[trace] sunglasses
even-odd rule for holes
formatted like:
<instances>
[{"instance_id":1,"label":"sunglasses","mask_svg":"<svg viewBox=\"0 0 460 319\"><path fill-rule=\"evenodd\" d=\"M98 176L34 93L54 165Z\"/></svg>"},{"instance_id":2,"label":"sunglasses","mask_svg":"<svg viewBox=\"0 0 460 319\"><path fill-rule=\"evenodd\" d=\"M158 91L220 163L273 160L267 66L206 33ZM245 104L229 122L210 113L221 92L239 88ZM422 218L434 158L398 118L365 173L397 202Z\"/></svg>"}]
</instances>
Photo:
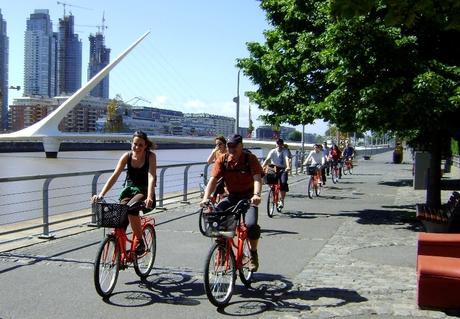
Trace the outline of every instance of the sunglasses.
<instances>
[{"instance_id":1,"label":"sunglasses","mask_svg":"<svg viewBox=\"0 0 460 319\"><path fill-rule=\"evenodd\" d=\"M236 148L238 144L227 143L227 147L230 148Z\"/></svg>"}]
</instances>

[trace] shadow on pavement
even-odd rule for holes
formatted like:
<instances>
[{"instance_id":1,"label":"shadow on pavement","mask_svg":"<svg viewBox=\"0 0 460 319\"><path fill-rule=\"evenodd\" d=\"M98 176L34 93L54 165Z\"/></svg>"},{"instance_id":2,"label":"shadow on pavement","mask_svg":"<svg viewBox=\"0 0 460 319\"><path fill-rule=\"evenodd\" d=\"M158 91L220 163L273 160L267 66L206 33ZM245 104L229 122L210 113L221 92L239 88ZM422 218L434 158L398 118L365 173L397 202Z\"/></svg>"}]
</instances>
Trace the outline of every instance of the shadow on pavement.
<instances>
[{"instance_id":1,"label":"shadow on pavement","mask_svg":"<svg viewBox=\"0 0 460 319\"><path fill-rule=\"evenodd\" d=\"M452 191L458 190L456 191L460 190L460 180L458 179L452 179L450 180L441 180L441 189L444 190L454 190Z\"/></svg>"},{"instance_id":2,"label":"shadow on pavement","mask_svg":"<svg viewBox=\"0 0 460 319\"><path fill-rule=\"evenodd\" d=\"M418 232L423 229L422 225L415 217L415 212L407 210L393 210L365 209L360 211L350 212L345 211L337 214L341 216L346 216L358 218L357 223L363 224L376 225L401 225L405 229Z\"/></svg>"},{"instance_id":3,"label":"shadow on pavement","mask_svg":"<svg viewBox=\"0 0 460 319\"><path fill-rule=\"evenodd\" d=\"M304 290L300 287L294 287L291 281L282 276L273 274L257 273L255 277L255 281L249 290L243 286L238 286L236 293L246 300L231 303L225 308L217 309L220 313L232 316L253 316L268 311L273 311L281 313L307 311L311 309L311 301L323 298L330 299L324 301L323 306L330 307L339 307L349 303L354 303L367 301L367 299L359 295L356 291L331 287Z\"/></svg>"},{"instance_id":4,"label":"shadow on pavement","mask_svg":"<svg viewBox=\"0 0 460 319\"><path fill-rule=\"evenodd\" d=\"M399 179L401 180L389 181L379 182L378 185L390 186L395 187L404 187L408 186L412 187L413 185L413 179Z\"/></svg>"},{"instance_id":5,"label":"shadow on pavement","mask_svg":"<svg viewBox=\"0 0 460 319\"><path fill-rule=\"evenodd\" d=\"M158 303L174 304L186 306L195 306L201 303L196 297L202 299L203 293L203 283L196 278L190 273L175 271L168 269L160 269L145 280L138 280L125 283L118 283L116 288L121 289L123 285L131 286L130 289L119 291L113 294L108 298L104 299L104 302L111 305L121 307L143 307ZM135 289L132 288L134 285Z\"/></svg>"}]
</instances>

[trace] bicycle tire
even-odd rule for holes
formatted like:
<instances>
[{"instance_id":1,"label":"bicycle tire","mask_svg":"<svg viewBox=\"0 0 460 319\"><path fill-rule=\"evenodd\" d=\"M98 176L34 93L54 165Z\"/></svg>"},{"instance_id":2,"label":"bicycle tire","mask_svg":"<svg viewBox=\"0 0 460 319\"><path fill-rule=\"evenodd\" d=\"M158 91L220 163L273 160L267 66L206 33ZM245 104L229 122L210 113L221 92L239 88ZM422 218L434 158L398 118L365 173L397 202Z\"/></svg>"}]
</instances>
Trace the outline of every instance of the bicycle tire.
<instances>
[{"instance_id":1,"label":"bicycle tire","mask_svg":"<svg viewBox=\"0 0 460 319\"><path fill-rule=\"evenodd\" d=\"M349 169L347 165L345 164L343 168L343 175L347 175L349 171Z\"/></svg>"},{"instance_id":2,"label":"bicycle tire","mask_svg":"<svg viewBox=\"0 0 460 319\"><path fill-rule=\"evenodd\" d=\"M274 214L276 203L274 200L274 192L272 188L271 188L268 194L267 201L267 213L268 217L272 218L274 215Z\"/></svg>"},{"instance_id":3,"label":"bicycle tire","mask_svg":"<svg viewBox=\"0 0 460 319\"><path fill-rule=\"evenodd\" d=\"M199 219L198 221L200 233L205 236L206 236L205 230L206 226L203 215L204 214L204 210L202 209L200 209L199 215Z\"/></svg>"},{"instance_id":4,"label":"bicycle tire","mask_svg":"<svg viewBox=\"0 0 460 319\"><path fill-rule=\"evenodd\" d=\"M155 261L156 253L156 233L153 225L147 223L143 230L143 238L145 245L145 249L146 247L145 253L140 256L137 256L137 258L134 258L133 263L135 271L138 276L143 279L147 278L152 270Z\"/></svg>"},{"instance_id":5,"label":"bicycle tire","mask_svg":"<svg viewBox=\"0 0 460 319\"><path fill-rule=\"evenodd\" d=\"M311 200L313 197L314 187L314 183L313 176L310 176L310 178L308 183L307 194L308 192L308 196Z\"/></svg>"},{"instance_id":6,"label":"bicycle tire","mask_svg":"<svg viewBox=\"0 0 460 319\"><path fill-rule=\"evenodd\" d=\"M107 236L100 245L96 256L94 267L94 282L97 293L104 298L110 296L114 289L117 281L120 268L120 251L115 237L111 236Z\"/></svg>"},{"instance_id":7,"label":"bicycle tire","mask_svg":"<svg viewBox=\"0 0 460 319\"><path fill-rule=\"evenodd\" d=\"M318 183L317 184L315 188L315 193L316 197L319 197L322 191L322 184Z\"/></svg>"},{"instance_id":8,"label":"bicycle tire","mask_svg":"<svg viewBox=\"0 0 460 319\"><path fill-rule=\"evenodd\" d=\"M353 173L353 167L351 166L348 171L349 171L349 174L352 175Z\"/></svg>"},{"instance_id":9,"label":"bicycle tire","mask_svg":"<svg viewBox=\"0 0 460 319\"><path fill-rule=\"evenodd\" d=\"M241 281L246 287L250 287L250 286L252 282L253 273L249 268L248 266L251 254L249 246L249 241L250 240L246 239L243 242L243 253L241 267L237 270L239 270L239 276Z\"/></svg>"},{"instance_id":10,"label":"bicycle tire","mask_svg":"<svg viewBox=\"0 0 460 319\"><path fill-rule=\"evenodd\" d=\"M332 168L331 173L331 178L333 183L336 184L338 181L338 172L336 171L339 171L335 168Z\"/></svg>"},{"instance_id":11,"label":"bicycle tire","mask_svg":"<svg viewBox=\"0 0 460 319\"><path fill-rule=\"evenodd\" d=\"M209 301L216 307L221 307L225 306L229 303L234 291L236 276L236 264L234 255L232 249L227 247L226 242L222 243L216 242L211 247L205 260L204 275L204 288Z\"/></svg>"}]
</instances>

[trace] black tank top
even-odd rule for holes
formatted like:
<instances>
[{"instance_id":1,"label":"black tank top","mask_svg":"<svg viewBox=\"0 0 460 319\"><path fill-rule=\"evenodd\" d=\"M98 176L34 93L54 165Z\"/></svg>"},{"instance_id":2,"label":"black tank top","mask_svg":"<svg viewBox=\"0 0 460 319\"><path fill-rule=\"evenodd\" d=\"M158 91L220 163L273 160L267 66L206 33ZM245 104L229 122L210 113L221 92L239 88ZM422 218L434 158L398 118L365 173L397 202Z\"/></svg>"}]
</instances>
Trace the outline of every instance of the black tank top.
<instances>
[{"instance_id":1,"label":"black tank top","mask_svg":"<svg viewBox=\"0 0 460 319\"><path fill-rule=\"evenodd\" d=\"M147 151L146 153L144 165L142 167L138 168L133 167L131 163L132 157L132 152L130 151L128 156L127 171L125 185L125 187L134 186L138 187L142 190L147 189L148 183L149 160L150 151Z\"/></svg>"}]
</instances>

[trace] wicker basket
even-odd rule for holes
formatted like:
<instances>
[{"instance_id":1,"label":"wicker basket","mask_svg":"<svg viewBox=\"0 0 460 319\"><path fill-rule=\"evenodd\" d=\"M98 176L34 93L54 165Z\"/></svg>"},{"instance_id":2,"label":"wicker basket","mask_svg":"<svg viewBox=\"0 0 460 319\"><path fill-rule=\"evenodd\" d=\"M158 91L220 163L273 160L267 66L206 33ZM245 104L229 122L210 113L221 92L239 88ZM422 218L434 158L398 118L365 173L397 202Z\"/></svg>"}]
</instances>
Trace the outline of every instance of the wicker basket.
<instances>
[{"instance_id":1,"label":"wicker basket","mask_svg":"<svg viewBox=\"0 0 460 319\"><path fill-rule=\"evenodd\" d=\"M235 236L235 234L237 223L237 216L234 214L217 213L213 212L211 213L207 213L203 214L205 225L205 235L209 237L227 237L231 238Z\"/></svg>"},{"instance_id":2,"label":"wicker basket","mask_svg":"<svg viewBox=\"0 0 460 319\"><path fill-rule=\"evenodd\" d=\"M115 203L96 203L93 208L96 216L96 222L98 227L102 227L115 228L125 227L129 224L127 210L128 212L128 206L126 205Z\"/></svg>"}]
</instances>

